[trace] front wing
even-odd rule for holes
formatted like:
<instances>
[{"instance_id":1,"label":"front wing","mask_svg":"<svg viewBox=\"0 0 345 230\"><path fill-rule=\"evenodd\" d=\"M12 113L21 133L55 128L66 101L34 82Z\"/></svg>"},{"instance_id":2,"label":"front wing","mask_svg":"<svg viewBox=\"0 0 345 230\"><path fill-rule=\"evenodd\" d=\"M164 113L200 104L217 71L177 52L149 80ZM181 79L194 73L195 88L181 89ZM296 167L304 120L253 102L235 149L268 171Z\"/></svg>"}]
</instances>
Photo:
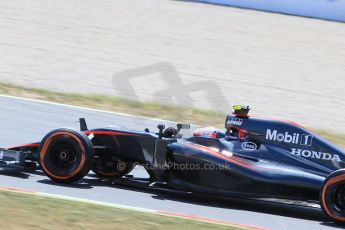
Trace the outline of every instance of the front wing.
<instances>
[{"instance_id":1,"label":"front wing","mask_svg":"<svg viewBox=\"0 0 345 230\"><path fill-rule=\"evenodd\" d=\"M0 149L0 169L9 169L24 170L25 166L25 155L23 152L17 151L12 150Z\"/></svg>"}]
</instances>

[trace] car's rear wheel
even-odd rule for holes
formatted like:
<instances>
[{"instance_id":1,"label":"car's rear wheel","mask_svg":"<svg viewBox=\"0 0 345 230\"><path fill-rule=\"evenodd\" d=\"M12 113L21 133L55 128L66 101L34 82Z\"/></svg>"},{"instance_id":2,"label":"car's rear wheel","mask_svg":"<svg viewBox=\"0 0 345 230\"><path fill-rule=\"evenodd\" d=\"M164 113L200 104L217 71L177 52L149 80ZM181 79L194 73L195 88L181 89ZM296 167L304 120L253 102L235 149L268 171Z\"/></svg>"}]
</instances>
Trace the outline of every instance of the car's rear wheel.
<instances>
[{"instance_id":1,"label":"car's rear wheel","mask_svg":"<svg viewBox=\"0 0 345 230\"><path fill-rule=\"evenodd\" d=\"M110 161L108 160L100 161L97 163L92 171L97 175L102 177L113 178L111 177L119 178L129 173L134 169L135 165L136 164L117 159L119 160L114 160Z\"/></svg>"},{"instance_id":2,"label":"car's rear wheel","mask_svg":"<svg viewBox=\"0 0 345 230\"><path fill-rule=\"evenodd\" d=\"M323 185L322 190L320 194L320 202L322 209L327 216L333 220L339 222L345 222L345 170L341 169L336 171L327 177Z\"/></svg>"},{"instance_id":3,"label":"car's rear wheel","mask_svg":"<svg viewBox=\"0 0 345 230\"><path fill-rule=\"evenodd\" d=\"M116 136L108 135L97 135L91 140L94 146L95 152L95 164L92 170L97 176L108 178L119 178L131 172L134 168L135 164L126 160L122 159L121 154L121 149L120 142Z\"/></svg>"},{"instance_id":4,"label":"car's rear wheel","mask_svg":"<svg viewBox=\"0 0 345 230\"><path fill-rule=\"evenodd\" d=\"M39 150L39 165L48 177L57 182L64 183L69 183L77 181L83 178L89 171L93 167L94 155L93 147L91 142L85 134L69 129L57 129L47 134L41 142Z\"/></svg>"}]
</instances>

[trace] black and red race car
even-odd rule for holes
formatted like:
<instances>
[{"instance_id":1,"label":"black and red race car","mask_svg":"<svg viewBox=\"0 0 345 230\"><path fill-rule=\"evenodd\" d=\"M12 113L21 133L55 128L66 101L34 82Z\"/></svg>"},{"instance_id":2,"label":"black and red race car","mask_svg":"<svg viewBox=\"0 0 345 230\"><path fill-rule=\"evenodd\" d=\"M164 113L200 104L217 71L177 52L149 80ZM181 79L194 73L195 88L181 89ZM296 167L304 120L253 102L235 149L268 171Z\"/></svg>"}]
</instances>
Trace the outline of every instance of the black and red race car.
<instances>
[{"instance_id":1,"label":"black and red race car","mask_svg":"<svg viewBox=\"0 0 345 230\"><path fill-rule=\"evenodd\" d=\"M111 128L88 129L84 118L80 120L81 131L64 128L54 130L47 134L41 141L16 147L0 149L0 167L19 169L42 169L46 175L54 181L61 183L70 183L78 181L92 170L101 177L115 178L124 184L132 182L146 186L168 188L175 191L184 191L221 196L248 198L278 198L302 201L315 201L319 202L325 214L334 221L345 222L345 151L305 128L291 122L253 118L248 115L249 106L235 106L233 114L226 117L224 131L214 128L195 129L193 137L183 138L179 131L191 127L185 124L178 124L176 128L158 125L158 133L151 132L147 129L143 131L134 131ZM148 180L135 178L128 175L137 164L143 166L150 176Z\"/></svg>"}]
</instances>

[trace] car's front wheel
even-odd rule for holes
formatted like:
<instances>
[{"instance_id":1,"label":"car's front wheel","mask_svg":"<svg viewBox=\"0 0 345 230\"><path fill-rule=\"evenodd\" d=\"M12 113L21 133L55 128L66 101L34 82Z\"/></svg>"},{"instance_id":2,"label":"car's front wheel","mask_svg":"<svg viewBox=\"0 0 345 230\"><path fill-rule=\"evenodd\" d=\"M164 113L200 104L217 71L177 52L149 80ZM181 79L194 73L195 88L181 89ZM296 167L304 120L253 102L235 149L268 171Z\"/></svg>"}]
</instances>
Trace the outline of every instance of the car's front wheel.
<instances>
[{"instance_id":1,"label":"car's front wheel","mask_svg":"<svg viewBox=\"0 0 345 230\"><path fill-rule=\"evenodd\" d=\"M85 134L69 129L57 129L47 134L41 142L39 150L39 162L40 166L47 176L56 182L65 183L71 183L79 180L85 176L93 166L94 158L94 150L91 142Z\"/></svg>"}]
</instances>

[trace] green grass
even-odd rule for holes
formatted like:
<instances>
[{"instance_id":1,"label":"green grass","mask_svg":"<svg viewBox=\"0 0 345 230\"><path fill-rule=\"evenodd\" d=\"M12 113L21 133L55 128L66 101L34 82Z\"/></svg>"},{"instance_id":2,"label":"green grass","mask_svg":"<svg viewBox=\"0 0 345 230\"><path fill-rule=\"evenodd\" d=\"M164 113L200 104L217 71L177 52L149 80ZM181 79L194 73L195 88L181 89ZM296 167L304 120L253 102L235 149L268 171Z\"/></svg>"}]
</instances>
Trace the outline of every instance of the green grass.
<instances>
[{"instance_id":1,"label":"green grass","mask_svg":"<svg viewBox=\"0 0 345 230\"><path fill-rule=\"evenodd\" d=\"M233 230L242 228L203 222L143 212L121 209L86 203L38 196L29 194L25 194L16 192L0 191L0 198L1 202L0 209L0 217L1 229L15 230L24 229L29 230L33 229L38 230L60 229L58 230L76 229L96 229L105 230L109 229L116 230L125 229L123 230L140 229L144 230L149 229L160 229L173 230L178 229L182 230L203 229L212 229L219 230L228 229Z\"/></svg>"},{"instance_id":2,"label":"green grass","mask_svg":"<svg viewBox=\"0 0 345 230\"><path fill-rule=\"evenodd\" d=\"M49 101L72 105L81 106L92 108L124 113L170 120L195 124L198 125L210 125L222 128L224 125L225 114L216 113L211 111L174 106L167 106L152 102L148 102L142 103L117 97L112 97L103 95L95 94L88 95L72 93L64 93L54 92L46 90L33 88L28 88L4 83L0 83L0 94L2 94ZM327 131L325 130L316 130L317 133L336 144L342 147L345 147L345 135Z\"/></svg>"},{"instance_id":3,"label":"green grass","mask_svg":"<svg viewBox=\"0 0 345 230\"><path fill-rule=\"evenodd\" d=\"M173 106L165 106L158 103L152 102L141 103L137 101L128 100L118 97L112 97L104 95L96 94L85 95L83 94L54 92L42 89L22 87L10 84L0 83L0 94L23 97L27 98L44 100L54 102L72 105L81 106L92 108L137 115L178 121L204 125L208 124L219 125L223 125L224 121L224 114L218 114L211 111Z\"/></svg>"}]
</instances>

